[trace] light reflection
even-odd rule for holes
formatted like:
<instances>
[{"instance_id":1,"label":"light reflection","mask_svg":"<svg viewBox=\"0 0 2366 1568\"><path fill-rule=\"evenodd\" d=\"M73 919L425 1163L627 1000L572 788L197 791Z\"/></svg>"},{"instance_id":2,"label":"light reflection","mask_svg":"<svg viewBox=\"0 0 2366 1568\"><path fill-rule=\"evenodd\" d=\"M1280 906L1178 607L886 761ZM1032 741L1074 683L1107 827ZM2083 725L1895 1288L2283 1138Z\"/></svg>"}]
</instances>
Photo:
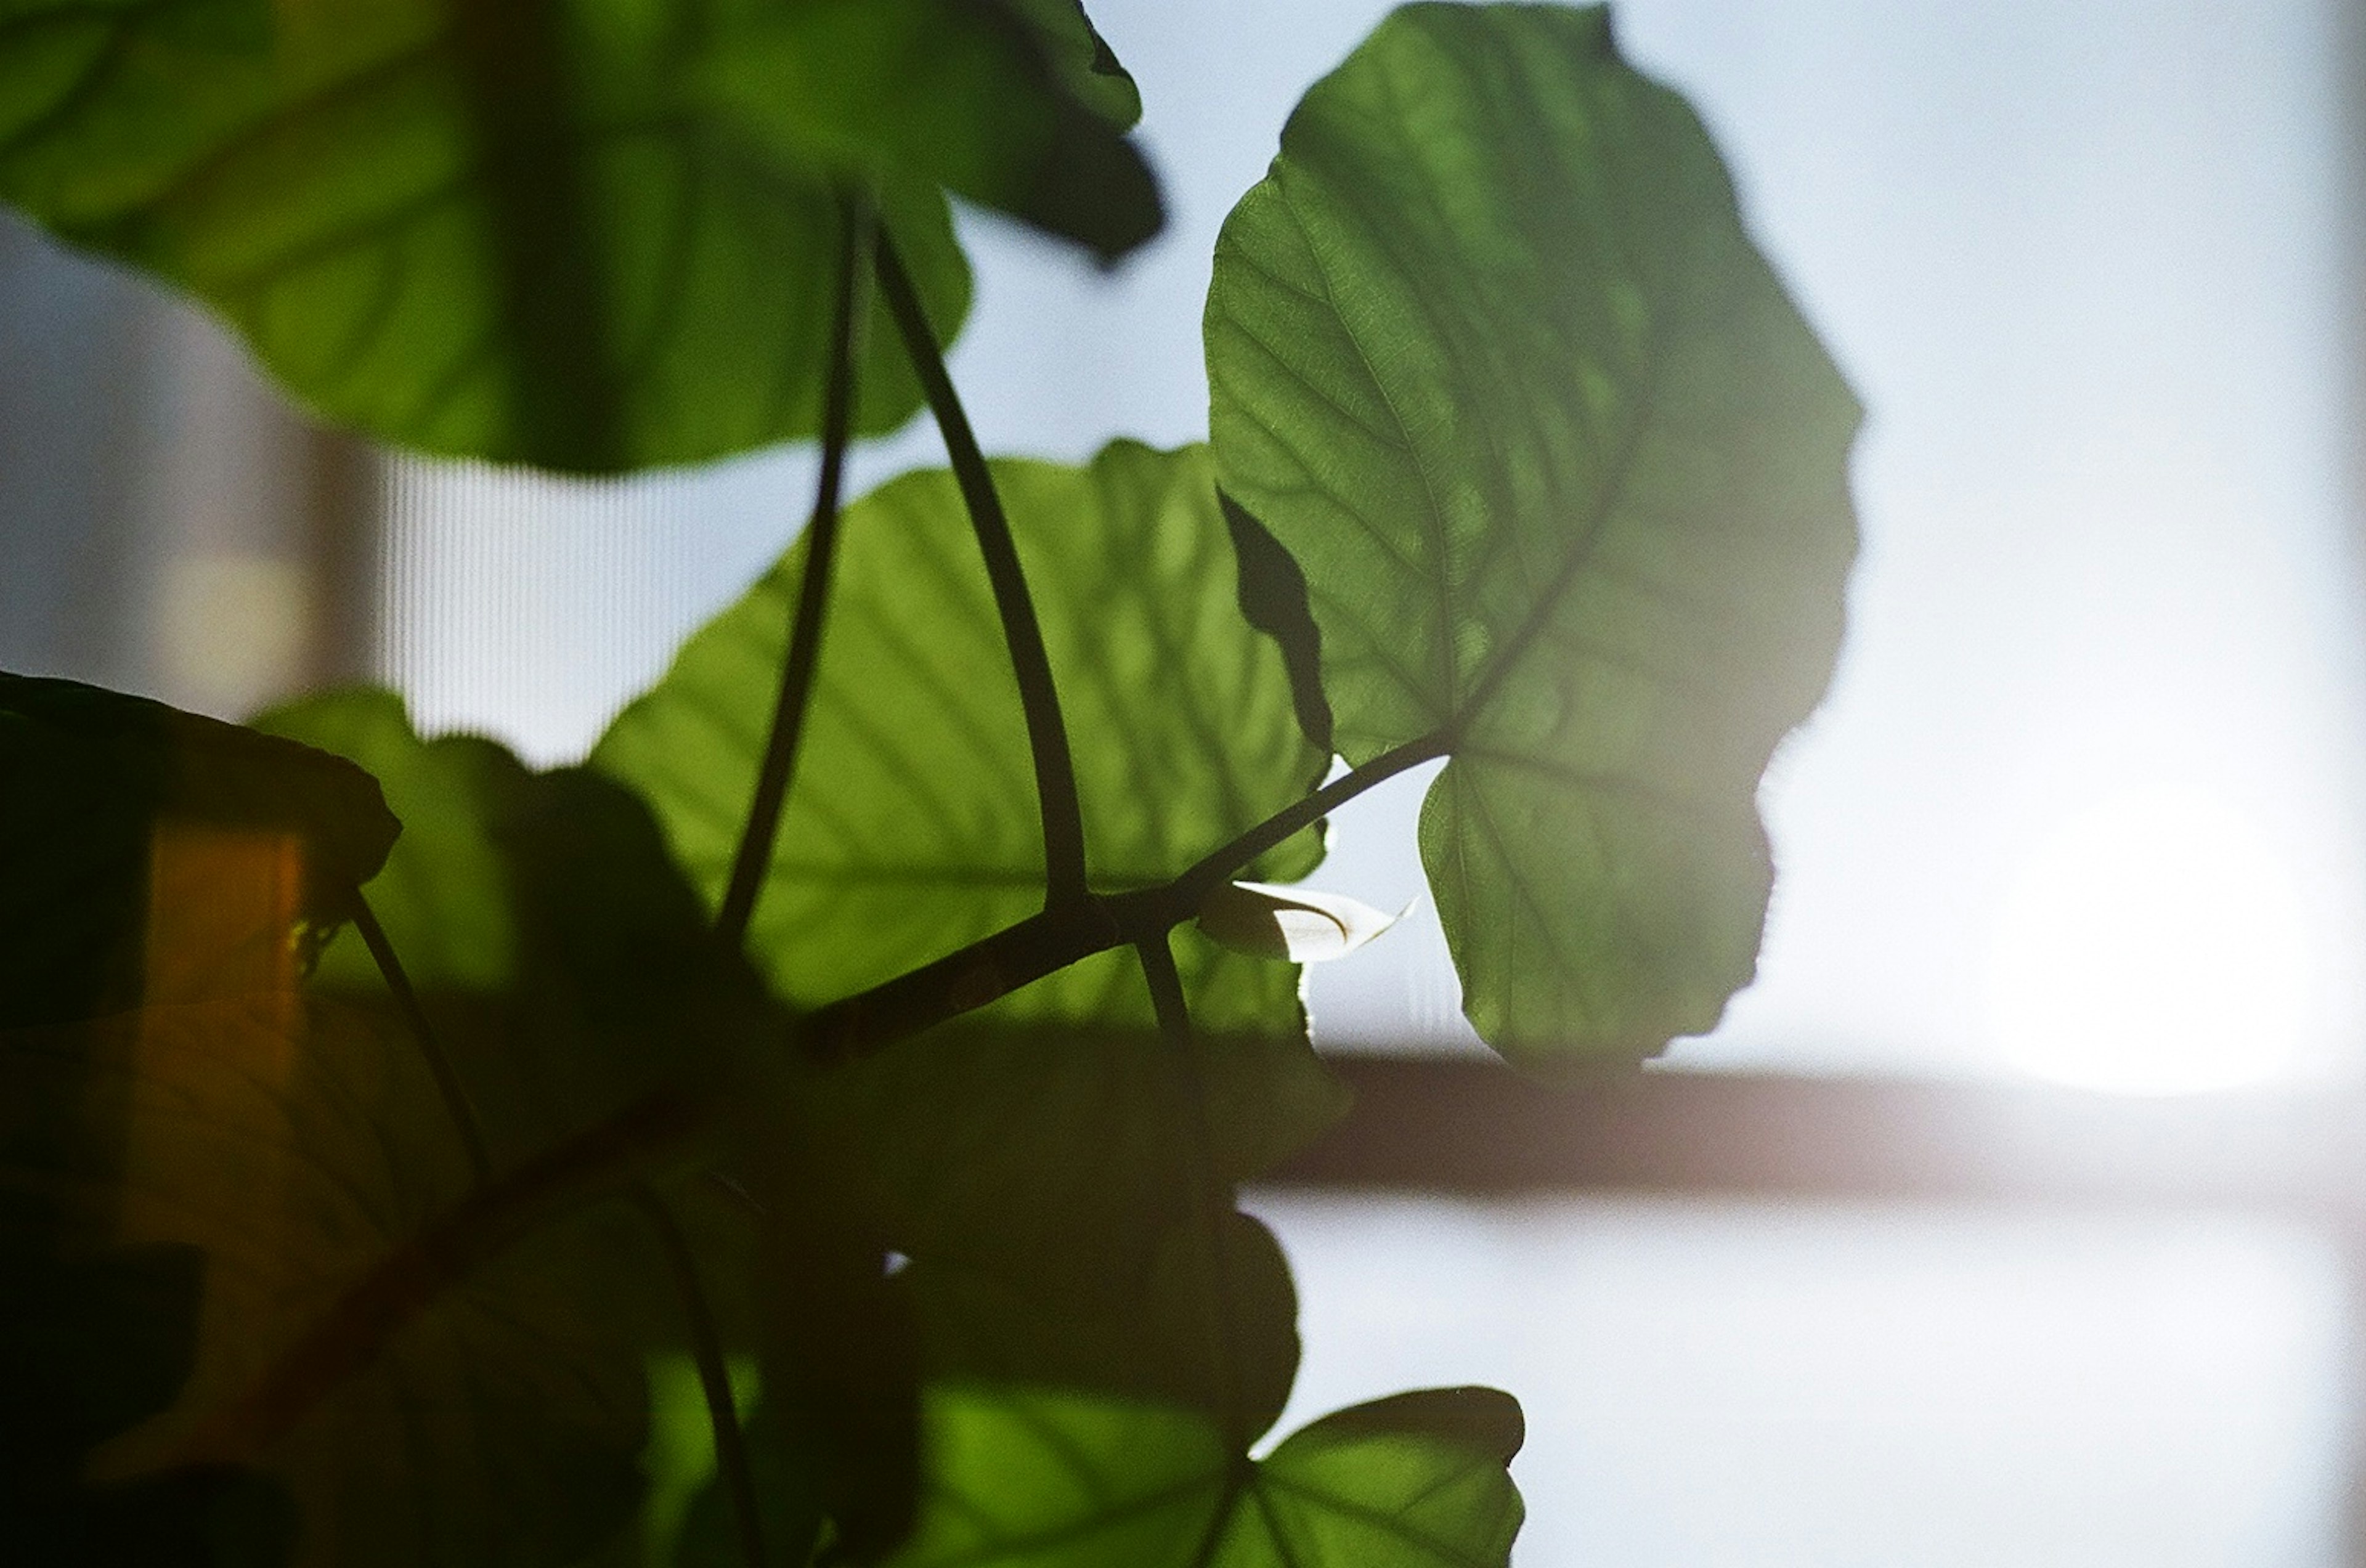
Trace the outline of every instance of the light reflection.
<instances>
[{"instance_id":1,"label":"light reflection","mask_svg":"<svg viewBox=\"0 0 2366 1568\"><path fill-rule=\"evenodd\" d=\"M2158 1095L2229 1089L2289 1075L2311 1033L2316 937L2290 863L2257 822L2217 799L2194 790L2164 787L2119 795L2067 819L2036 842L2015 868L1999 907L1991 974L1995 1042L2013 1066L2051 1081L2107 1091Z\"/></svg>"}]
</instances>

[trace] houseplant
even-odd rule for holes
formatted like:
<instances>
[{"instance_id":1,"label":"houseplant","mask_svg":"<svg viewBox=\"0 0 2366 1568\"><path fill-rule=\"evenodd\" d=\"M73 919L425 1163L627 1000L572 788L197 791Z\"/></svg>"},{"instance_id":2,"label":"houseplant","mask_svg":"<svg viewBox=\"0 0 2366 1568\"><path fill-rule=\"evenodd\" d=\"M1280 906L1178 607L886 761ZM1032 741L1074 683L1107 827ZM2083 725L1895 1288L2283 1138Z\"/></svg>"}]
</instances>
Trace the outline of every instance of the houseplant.
<instances>
[{"instance_id":1,"label":"houseplant","mask_svg":"<svg viewBox=\"0 0 2366 1568\"><path fill-rule=\"evenodd\" d=\"M11 677L0 693L6 927L12 1343L41 1357L6 1430L27 1533L67 1559L155 1547L254 1562L1468 1562L1502 1560L1516 1527L1517 1406L1492 1390L1429 1390L1332 1416L1262 1450L1297 1357L1287 1264L1232 1190L1335 1116L1340 1094L1307 1045L1294 962L1363 934L1365 911L1286 888L1319 860L1324 816L1384 777L1436 761L1421 844L1474 1024L1515 1063L1544 1077L1706 1029L1752 967L1770 872L1752 796L1767 755L1828 677L1853 536L1843 470L1856 405L1742 231L1721 165L1688 109L1621 62L1603 11L1411 6L1310 92L1220 240L1207 315L1211 443L1172 453L1120 442L1083 468L986 459L941 362L967 298L947 190L1116 257L1157 228L1130 79L1068 0L586 1L447 10L410 0L0 6L0 190L68 239L141 265L212 303L317 413L424 449L603 473L813 435L823 454L813 521L775 570L699 635L577 767L534 773L490 741L418 737L388 693L324 693L233 728L72 684ZM847 446L928 406L952 463L839 506ZM706 1399L706 1441L650 1426L650 1369L689 1368Z\"/></svg>"}]
</instances>

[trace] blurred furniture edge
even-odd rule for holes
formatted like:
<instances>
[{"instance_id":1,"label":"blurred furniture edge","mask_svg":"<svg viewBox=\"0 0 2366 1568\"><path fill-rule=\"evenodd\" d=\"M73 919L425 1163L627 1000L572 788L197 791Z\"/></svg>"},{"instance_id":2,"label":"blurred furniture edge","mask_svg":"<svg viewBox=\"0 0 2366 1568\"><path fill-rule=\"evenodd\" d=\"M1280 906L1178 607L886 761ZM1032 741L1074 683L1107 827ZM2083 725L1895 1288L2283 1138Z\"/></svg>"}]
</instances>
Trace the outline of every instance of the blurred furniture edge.
<instances>
[{"instance_id":1,"label":"blurred furniture edge","mask_svg":"<svg viewBox=\"0 0 2366 1568\"><path fill-rule=\"evenodd\" d=\"M1337 1055L1325 1059L1355 1090L1354 1109L1324 1137L1262 1179L1269 1187L1415 1191L1492 1199L1587 1193L1656 1193L1810 1201L1886 1201L2259 1207L2366 1227L2366 1091L2346 1086L2140 1100L2050 1087L1967 1080L1822 1078L1657 1070L1599 1073L1560 1088L1523 1079L1491 1058Z\"/></svg>"}]
</instances>

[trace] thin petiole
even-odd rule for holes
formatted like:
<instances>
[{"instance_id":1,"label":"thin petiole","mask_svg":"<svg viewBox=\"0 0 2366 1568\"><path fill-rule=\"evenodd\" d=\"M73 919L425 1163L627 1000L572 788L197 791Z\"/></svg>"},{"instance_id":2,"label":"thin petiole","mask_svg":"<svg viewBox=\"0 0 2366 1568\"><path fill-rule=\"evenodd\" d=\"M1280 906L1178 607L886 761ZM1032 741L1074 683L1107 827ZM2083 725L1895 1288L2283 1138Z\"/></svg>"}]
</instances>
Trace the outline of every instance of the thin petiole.
<instances>
[{"instance_id":1,"label":"thin petiole","mask_svg":"<svg viewBox=\"0 0 2366 1568\"><path fill-rule=\"evenodd\" d=\"M806 534L806 555L768 740L715 928L727 945L736 949L743 943L772 852L810 700L839 531L840 491L858 385L862 324L868 314L866 253L873 222L868 201L857 193L842 192L830 365L825 390L820 467L813 509Z\"/></svg>"},{"instance_id":2,"label":"thin petiole","mask_svg":"<svg viewBox=\"0 0 2366 1568\"><path fill-rule=\"evenodd\" d=\"M463 1084L445 1052L387 934L358 888L354 891L352 919L403 1015L439 1093L469 1164L475 1184L481 1190L492 1180L493 1171L481 1125Z\"/></svg>"},{"instance_id":3,"label":"thin petiole","mask_svg":"<svg viewBox=\"0 0 2366 1568\"><path fill-rule=\"evenodd\" d=\"M1225 1243L1225 1219L1232 1208L1230 1194L1217 1173L1205 1090L1187 1002L1167 935L1162 932L1135 944L1175 1073L1186 1140L1192 1216L1206 1249L1211 1289L1205 1301L1203 1328L1223 1395L1225 1435L1235 1450L1245 1449L1252 1434L1247 1431L1238 1366L1232 1341L1237 1317L1230 1257Z\"/></svg>"},{"instance_id":4,"label":"thin petiole","mask_svg":"<svg viewBox=\"0 0 2366 1568\"><path fill-rule=\"evenodd\" d=\"M934 416L979 542L1018 682L1032 756L1042 823L1047 878L1047 908L1083 903L1089 896L1081 812L1064 719L1043 639L1011 533L985 459L951 381L927 313L886 231L881 229L874 254L881 291Z\"/></svg>"},{"instance_id":5,"label":"thin petiole","mask_svg":"<svg viewBox=\"0 0 2366 1568\"><path fill-rule=\"evenodd\" d=\"M281 1434L355 1366L366 1360L443 1286L496 1254L537 1221L608 1192L638 1169L709 1134L726 1112L720 1102L659 1090L632 1101L605 1121L560 1143L465 1201L359 1281L207 1434L208 1441L237 1453L258 1449ZM1068 905L1032 915L958 951L796 1020L794 1044L817 1060L843 1061L875 1051L1095 953L1133 942L1142 953L1163 1027L1189 1029L1166 933L1197 908L1194 889L1211 886L1369 787L1452 749L1454 737L1441 732L1383 753L1257 825L1170 883L1105 897L1102 909Z\"/></svg>"},{"instance_id":6,"label":"thin petiole","mask_svg":"<svg viewBox=\"0 0 2366 1568\"><path fill-rule=\"evenodd\" d=\"M758 1499L717 1325L686 1241L665 1202L645 1184L634 1187L631 1197L654 1229L682 1299L690 1332L693 1352L714 1436L717 1470L730 1495L743 1558L749 1568L764 1568L767 1560Z\"/></svg>"},{"instance_id":7,"label":"thin petiole","mask_svg":"<svg viewBox=\"0 0 2366 1568\"><path fill-rule=\"evenodd\" d=\"M1276 847L1368 790L1406 770L1447 754L1455 745L1452 734L1441 730L1392 748L1278 812L1207 855L1159 891L1175 909L1174 921L1186 918L1215 886L1232 877L1260 855Z\"/></svg>"}]
</instances>

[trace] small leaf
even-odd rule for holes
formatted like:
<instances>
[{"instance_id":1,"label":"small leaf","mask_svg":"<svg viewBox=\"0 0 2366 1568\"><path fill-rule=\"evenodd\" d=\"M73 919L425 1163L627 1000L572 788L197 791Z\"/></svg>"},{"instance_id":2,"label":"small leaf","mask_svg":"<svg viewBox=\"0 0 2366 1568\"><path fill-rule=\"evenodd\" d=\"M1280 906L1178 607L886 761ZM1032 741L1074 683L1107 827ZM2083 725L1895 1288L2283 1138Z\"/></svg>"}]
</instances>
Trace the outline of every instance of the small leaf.
<instances>
[{"instance_id":1,"label":"small leaf","mask_svg":"<svg viewBox=\"0 0 2366 1568\"><path fill-rule=\"evenodd\" d=\"M931 1485L918 1535L893 1561L897 1568L1096 1568L1117 1562L1145 1568L1283 1568L1347 1563L1359 1568L1480 1568L1505 1563L1524 1510L1504 1465L1518 1443L1518 1408L1506 1394L1475 1389L1425 1391L1340 1412L1293 1433L1259 1463L1231 1450L1212 1421L1182 1408L1016 1388L951 1386L931 1393Z\"/></svg>"},{"instance_id":2,"label":"small leaf","mask_svg":"<svg viewBox=\"0 0 2366 1568\"><path fill-rule=\"evenodd\" d=\"M1254 956L1308 964L1346 956L1383 932L1400 919L1345 896L1314 890L1279 887L1261 883L1239 882L1218 886L1203 899L1196 919L1200 930L1225 948Z\"/></svg>"},{"instance_id":3,"label":"small leaf","mask_svg":"<svg viewBox=\"0 0 2366 1568\"><path fill-rule=\"evenodd\" d=\"M1538 1071L1659 1051L1673 1034L1707 1032L1753 971L1772 874L1755 790L1774 746L1814 706L1831 671L1855 535L1845 469L1859 405L1741 227L1728 175L1692 110L1617 57L1606 10L1527 6L1408 6L1395 13L1298 106L1269 175L1235 207L1220 235L1206 316L1212 440L1222 485L1293 554L1307 578L1340 753L1353 765L1421 739L1451 753L1421 813L1421 852L1474 1025L1505 1055Z\"/></svg>"},{"instance_id":4,"label":"small leaf","mask_svg":"<svg viewBox=\"0 0 2366 1568\"><path fill-rule=\"evenodd\" d=\"M1141 107L1131 83L1073 0L803 0L772 9L714 51L704 79L712 101L740 132L798 161L865 177L887 168L937 185L1115 258L1150 239L1164 222L1156 185L1139 152L1122 134Z\"/></svg>"},{"instance_id":5,"label":"small leaf","mask_svg":"<svg viewBox=\"0 0 2366 1568\"><path fill-rule=\"evenodd\" d=\"M1334 750L1334 717L1322 685L1320 634L1311 609L1307 581L1296 560L1267 529L1229 496L1220 495L1220 503L1240 562L1240 604L1249 622L1276 639L1282 651L1290 675L1294 706L1302 730L1319 753L1328 756Z\"/></svg>"}]
</instances>

